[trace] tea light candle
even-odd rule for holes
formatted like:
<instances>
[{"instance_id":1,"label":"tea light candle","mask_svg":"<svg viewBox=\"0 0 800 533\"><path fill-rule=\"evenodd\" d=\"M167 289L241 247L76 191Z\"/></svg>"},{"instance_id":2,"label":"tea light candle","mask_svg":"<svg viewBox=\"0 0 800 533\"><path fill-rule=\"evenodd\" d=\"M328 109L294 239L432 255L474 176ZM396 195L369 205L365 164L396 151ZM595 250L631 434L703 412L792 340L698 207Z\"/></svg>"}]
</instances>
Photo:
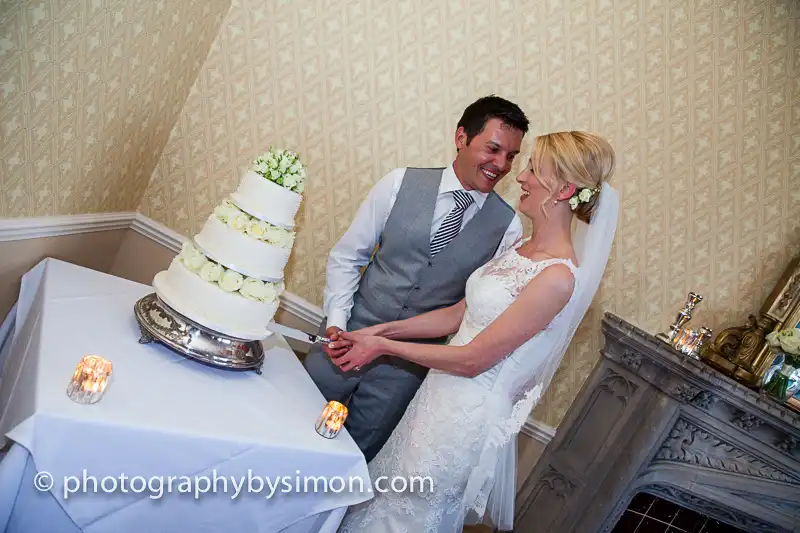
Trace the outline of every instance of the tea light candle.
<instances>
[{"instance_id":1,"label":"tea light candle","mask_svg":"<svg viewBox=\"0 0 800 533\"><path fill-rule=\"evenodd\" d=\"M93 355L89 355L82 358L78 364L67 388L67 396L77 403L86 404L93 404L100 400L105 391L112 372L112 363L102 357Z\"/></svg>"},{"instance_id":2,"label":"tea light candle","mask_svg":"<svg viewBox=\"0 0 800 533\"><path fill-rule=\"evenodd\" d=\"M320 435L326 438L334 438L341 430L347 417L348 411L346 407L342 403L335 401L329 401L323 410L317 421L315 428Z\"/></svg>"}]
</instances>

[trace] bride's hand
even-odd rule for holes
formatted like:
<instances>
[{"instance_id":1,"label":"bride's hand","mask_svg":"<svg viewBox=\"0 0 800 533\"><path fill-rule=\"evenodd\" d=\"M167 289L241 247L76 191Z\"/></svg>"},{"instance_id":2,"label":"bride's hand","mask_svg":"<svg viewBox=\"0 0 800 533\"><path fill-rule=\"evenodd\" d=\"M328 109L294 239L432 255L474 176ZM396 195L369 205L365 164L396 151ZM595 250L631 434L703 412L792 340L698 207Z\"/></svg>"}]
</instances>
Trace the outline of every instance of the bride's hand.
<instances>
[{"instance_id":1,"label":"bride's hand","mask_svg":"<svg viewBox=\"0 0 800 533\"><path fill-rule=\"evenodd\" d=\"M359 370L363 366L373 361L380 355L386 351L383 347L385 339L381 337L372 335L365 335L360 333L342 332L341 338L352 343L350 349L345 353L333 359L333 361L342 371Z\"/></svg>"},{"instance_id":2,"label":"bride's hand","mask_svg":"<svg viewBox=\"0 0 800 533\"><path fill-rule=\"evenodd\" d=\"M359 335L370 336L384 336L385 330L385 324L382 323L371 326L365 327L351 332Z\"/></svg>"}]
</instances>

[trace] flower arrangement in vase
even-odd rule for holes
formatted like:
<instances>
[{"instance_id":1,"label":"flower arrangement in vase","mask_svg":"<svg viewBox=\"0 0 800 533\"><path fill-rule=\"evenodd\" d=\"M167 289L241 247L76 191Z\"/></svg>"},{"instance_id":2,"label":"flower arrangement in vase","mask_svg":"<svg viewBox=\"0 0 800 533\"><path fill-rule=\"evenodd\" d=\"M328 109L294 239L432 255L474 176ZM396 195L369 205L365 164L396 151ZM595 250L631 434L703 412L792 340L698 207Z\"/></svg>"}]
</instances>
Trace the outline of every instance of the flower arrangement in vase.
<instances>
[{"instance_id":1,"label":"flower arrangement in vase","mask_svg":"<svg viewBox=\"0 0 800 533\"><path fill-rule=\"evenodd\" d=\"M766 340L775 356L774 371L766 375L762 387L763 391L781 403L786 402L800 387L800 348L800 328L789 328L778 331L774 331L766 336Z\"/></svg>"}]
</instances>

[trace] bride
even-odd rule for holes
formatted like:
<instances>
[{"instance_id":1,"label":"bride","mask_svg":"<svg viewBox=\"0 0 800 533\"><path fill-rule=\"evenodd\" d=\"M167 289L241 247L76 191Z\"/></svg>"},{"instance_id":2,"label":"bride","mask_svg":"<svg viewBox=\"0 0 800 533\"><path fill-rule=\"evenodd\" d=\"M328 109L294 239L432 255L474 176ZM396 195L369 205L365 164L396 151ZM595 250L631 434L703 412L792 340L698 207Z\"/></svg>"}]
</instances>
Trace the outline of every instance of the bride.
<instances>
[{"instance_id":1,"label":"bride","mask_svg":"<svg viewBox=\"0 0 800 533\"><path fill-rule=\"evenodd\" d=\"M593 134L572 131L537 136L529 164L516 179L523 190L518 210L532 221L533 235L475 271L467 282L465 299L453 306L410 318L343 334L334 348L350 346L349 350L333 360L344 371L365 365L383 353L398 356L431 369L388 442L368 466L372 477L432 478L434 486L426 492L376 492L375 498L349 509L339 533L461 532L465 523L481 523L487 518L501 530L513 529L516 453L515 438L556 371L572 337L594 297L607 262L616 227L618 208L617 194L606 182L614 172L614 151L606 141ZM400 341L404 338L434 338L456 333L447 346Z\"/></svg>"}]
</instances>

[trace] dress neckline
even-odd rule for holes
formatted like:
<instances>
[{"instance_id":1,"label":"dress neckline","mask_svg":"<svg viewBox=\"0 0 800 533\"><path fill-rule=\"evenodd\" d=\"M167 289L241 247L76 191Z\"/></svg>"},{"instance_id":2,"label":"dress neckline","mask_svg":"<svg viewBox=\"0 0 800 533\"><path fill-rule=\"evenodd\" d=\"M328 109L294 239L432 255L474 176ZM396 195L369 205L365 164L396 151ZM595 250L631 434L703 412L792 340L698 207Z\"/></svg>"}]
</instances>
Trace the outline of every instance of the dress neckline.
<instances>
[{"instance_id":1,"label":"dress neckline","mask_svg":"<svg viewBox=\"0 0 800 533\"><path fill-rule=\"evenodd\" d=\"M554 257L547 259L533 259L523 255L517 250L526 242L530 240L530 236L529 238L522 239L514 246L512 248L513 253L518 257L523 259L533 264L552 261L555 262L568 262L570 270L576 271L578 268L572 260L571 258Z\"/></svg>"}]
</instances>

